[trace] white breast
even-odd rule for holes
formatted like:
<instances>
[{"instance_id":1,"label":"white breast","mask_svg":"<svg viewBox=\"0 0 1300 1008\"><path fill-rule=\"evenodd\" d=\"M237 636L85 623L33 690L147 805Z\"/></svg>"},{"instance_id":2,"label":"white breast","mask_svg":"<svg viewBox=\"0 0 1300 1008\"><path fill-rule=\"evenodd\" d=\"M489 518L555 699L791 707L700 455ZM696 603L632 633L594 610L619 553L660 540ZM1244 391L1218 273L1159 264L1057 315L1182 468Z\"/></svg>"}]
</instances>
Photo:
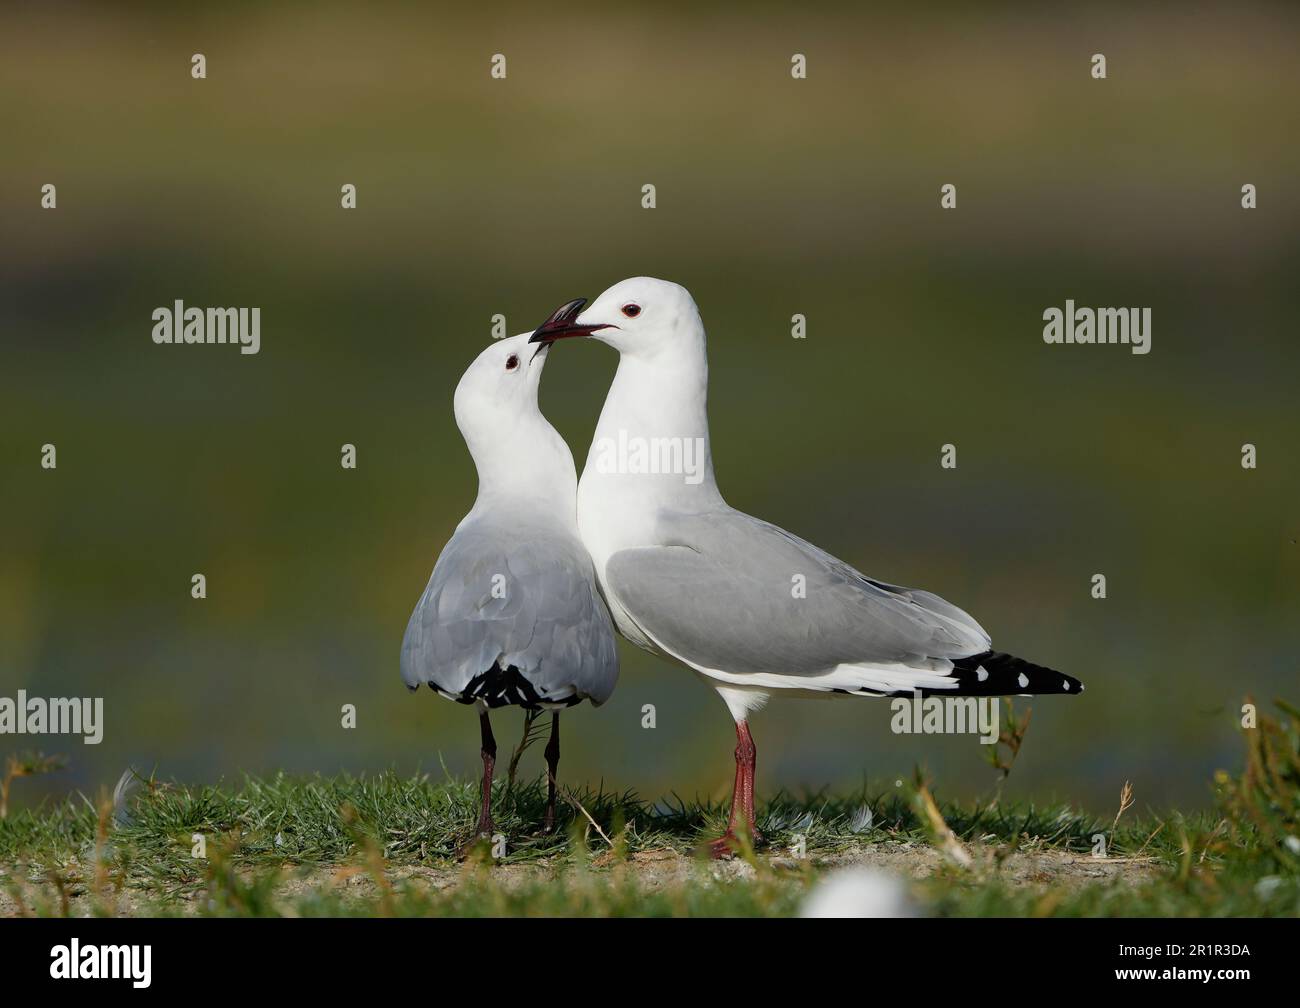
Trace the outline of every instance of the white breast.
<instances>
[{"instance_id":1,"label":"white breast","mask_svg":"<svg viewBox=\"0 0 1300 1008\"><path fill-rule=\"evenodd\" d=\"M638 646L656 653L660 652L635 623L607 582L605 570L609 557L621 550L654 544L653 513L639 497L637 482L644 477L599 473L588 467L579 483L577 513L579 533L591 557L598 582L618 631ZM645 486L641 482L640 491L644 494Z\"/></svg>"}]
</instances>

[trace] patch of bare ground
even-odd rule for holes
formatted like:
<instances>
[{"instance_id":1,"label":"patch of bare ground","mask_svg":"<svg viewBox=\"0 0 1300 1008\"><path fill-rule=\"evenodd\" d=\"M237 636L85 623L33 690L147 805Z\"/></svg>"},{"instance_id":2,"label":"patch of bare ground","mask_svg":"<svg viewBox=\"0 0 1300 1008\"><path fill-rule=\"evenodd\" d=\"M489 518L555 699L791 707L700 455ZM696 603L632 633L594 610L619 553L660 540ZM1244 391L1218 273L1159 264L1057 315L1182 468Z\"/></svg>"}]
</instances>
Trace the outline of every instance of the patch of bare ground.
<instances>
[{"instance_id":1,"label":"patch of bare ground","mask_svg":"<svg viewBox=\"0 0 1300 1008\"><path fill-rule=\"evenodd\" d=\"M383 870L383 886L368 869L357 866L329 867L285 866L275 887L275 904L290 913L296 900L324 890L378 908L387 887L413 886L433 894L473 882L487 882L508 890L547 881L564 869L565 860L557 858L489 866L443 862L427 865L387 865ZM1117 883L1136 886L1158 877L1162 870L1155 859L1139 857L1100 857L1052 849L1026 848L1011 852L999 847L974 844L968 848L974 863L967 869L975 879L995 877L1012 886L1074 890L1090 884ZM689 885L740 882L756 877L755 866L741 859L713 862L668 848L633 853L620 865L607 853L593 858L592 871L596 875L616 872L632 878L648 890L670 890ZM817 851L802 862L781 849L759 852L758 863L782 871L809 865L820 871L859 865L883 869L913 879L924 879L951 865L942 851L921 842L881 841L829 853ZM82 917L93 912L94 901L88 887L74 882L65 882L62 892L50 883L27 880L16 886L12 878L0 891L0 916L23 916L37 908ZM192 915L202 911L203 892L179 895L169 900L131 888L107 894L110 912L125 916L149 915L162 906L165 912ZM256 873L240 872L247 881Z\"/></svg>"}]
</instances>

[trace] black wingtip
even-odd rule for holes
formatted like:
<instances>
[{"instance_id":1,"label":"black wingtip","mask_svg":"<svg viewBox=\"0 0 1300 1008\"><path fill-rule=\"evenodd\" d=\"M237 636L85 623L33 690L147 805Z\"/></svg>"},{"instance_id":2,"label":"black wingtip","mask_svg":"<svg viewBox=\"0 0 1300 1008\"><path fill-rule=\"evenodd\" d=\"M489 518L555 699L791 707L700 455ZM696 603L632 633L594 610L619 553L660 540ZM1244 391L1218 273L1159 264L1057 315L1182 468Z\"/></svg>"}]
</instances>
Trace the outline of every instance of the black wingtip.
<instances>
[{"instance_id":1,"label":"black wingtip","mask_svg":"<svg viewBox=\"0 0 1300 1008\"><path fill-rule=\"evenodd\" d=\"M980 654L953 660L954 668L951 675L960 685L948 695L997 696L1067 694L1072 695L1084 692L1084 685L1080 680L1054 669L1038 665L1009 654L990 650Z\"/></svg>"}]
</instances>

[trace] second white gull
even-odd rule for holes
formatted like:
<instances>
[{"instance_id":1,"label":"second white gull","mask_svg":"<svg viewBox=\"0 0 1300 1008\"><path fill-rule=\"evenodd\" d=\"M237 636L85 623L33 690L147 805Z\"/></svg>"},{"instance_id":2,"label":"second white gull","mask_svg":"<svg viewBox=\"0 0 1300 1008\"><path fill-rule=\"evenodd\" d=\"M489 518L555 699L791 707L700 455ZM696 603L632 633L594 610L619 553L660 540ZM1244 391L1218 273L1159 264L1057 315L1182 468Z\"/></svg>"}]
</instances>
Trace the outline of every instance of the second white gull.
<instances>
[{"instance_id":1,"label":"second white gull","mask_svg":"<svg viewBox=\"0 0 1300 1008\"><path fill-rule=\"evenodd\" d=\"M561 306L530 340L548 345L560 339L590 335L621 354L578 488L578 527L616 626L631 642L690 667L712 684L726 703L736 724L736 773L728 829L710 848L716 857L735 851L741 827L756 841L754 782L756 752L747 718L773 695L986 696L1081 693L1083 685L1073 677L992 649L990 637L969 614L934 594L877 581L786 530L729 507L714 480L706 407L708 370L704 327L694 300L682 285L641 276L606 289L584 312L582 298ZM685 475L681 466L647 464L650 453L684 461L690 452L699 468ZM642 454L637 460L610 458L609 446L631 446Z\"/></svg>"}]
</instances>

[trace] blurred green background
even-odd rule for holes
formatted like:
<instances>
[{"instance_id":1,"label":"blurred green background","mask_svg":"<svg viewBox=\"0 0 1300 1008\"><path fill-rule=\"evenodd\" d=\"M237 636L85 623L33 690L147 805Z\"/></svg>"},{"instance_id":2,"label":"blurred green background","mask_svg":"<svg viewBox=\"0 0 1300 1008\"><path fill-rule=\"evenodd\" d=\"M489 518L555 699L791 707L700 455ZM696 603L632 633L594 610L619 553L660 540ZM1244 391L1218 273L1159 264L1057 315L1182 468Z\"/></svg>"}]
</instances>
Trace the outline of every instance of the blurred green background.
<instances>
[{"instance_id":1,"label":"blurred green background","mask_svg":"<svg viewBox=\"0 0 1300 1008\"><path fill-rule=\"evenodd\" d=\"M790 528L878 578L934 590L973 612L1003 648L1083 677L1083 698L1041 698L1009 790L1109 809L1129 778L1141 805L1207 804L1211 770L1236 761L1235 719L1243 694L1296 696L1300 583L1297 369L1300 12L1286 5L935 9L922 12L647 4L625 8L342 6L101 7L52 4L5 12L0 37L0 304L4 355L0 370L0 696L104 696L106 741L0 737L0 752L35 746L71 756L69 770L14 797L111 784L128 764L193 781L248 771L478 770L477 729L470 710L401 687L396 660L405 623L440 549L475 497L474 471L450 415L453 386L503 313L511 333L530 329L561 302L641 273L677 280L693 290L710 334L712 431L719 483L732 504ZM691 674L624 645L622 683L607 707L567 714L562 777L656 796L729 794L734 739L724 704ZM886 702L779 701L755 719L760 789L890 784L924 762L944 796L979 794L993 782L976 739L892 736ZM583 461L616 355L594 343L560 347L544 377L543 407ZM1153 351L1043 345L1041 313L1064 302L1153 308ZM173 302L262 308L262 351L153 345L151 311ZM503 746L519 732L513 710L495 719ZM958 186L958 209L939 210L939 186ZM342 443L358 445L359 469L339 468ZM42 184L58 185L58 210L39 209ZM1245 441L1259 445L1259 470L1239 466ZM209 599L190 599L192 573L207 574ZM339 209L342 184L358 186L358 210ZM1242 184L1258 186L1259 210L1240 209ZM1089 77L1092 53L1107 55L1109 79ZM39 467L44 442L58 445L58 470ZM808 315L808 339L789 338L793 313ZM190 79L193 52L207 55L208 80ZM808 55L808 79L791 80L793 52ZM957 444L959 468L939 468L943 443ZM489 59L505 53L509 77L490 79ZM658 209L640 209L645 182L658 186ZM357 729L340 728L342 704L358 706ZM1089 597L1096 572L1110 580L1107 600ZM639 727L645 703L657 705L657 729Z\"/></svg>"}]
</instances>

